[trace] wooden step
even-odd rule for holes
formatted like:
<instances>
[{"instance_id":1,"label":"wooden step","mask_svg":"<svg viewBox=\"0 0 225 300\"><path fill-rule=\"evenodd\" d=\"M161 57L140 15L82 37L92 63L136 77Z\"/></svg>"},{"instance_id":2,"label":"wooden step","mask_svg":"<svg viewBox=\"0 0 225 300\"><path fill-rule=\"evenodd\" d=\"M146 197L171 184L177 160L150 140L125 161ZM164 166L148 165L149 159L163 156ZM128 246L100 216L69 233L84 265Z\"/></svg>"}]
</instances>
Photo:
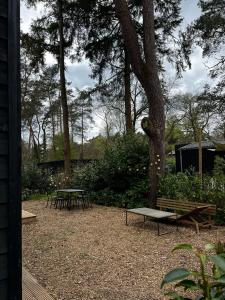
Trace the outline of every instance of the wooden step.
<instances>
[{"instance_id":1,"label":"wooden step","mask_svg":"<svg viewBox=\"0 0 225 300\"><path fill-rule=\"evenodd\" d=\"M36 215L31 213L24 210L22 210L22 224L34 222L36 219Z\"/></svg>"},{"instance_id":2,"label":"wooden step","mask_svg":"<svg viewBox=\"0 0 225 300\"><path fill-rule=\"evenodd\" d=\"M22 299L25 300L54 300L53 297L48 294L48 293L37 281L24 267L23 269L23 279L22 277L23 294Z\"/></svg>"}]
</instances>

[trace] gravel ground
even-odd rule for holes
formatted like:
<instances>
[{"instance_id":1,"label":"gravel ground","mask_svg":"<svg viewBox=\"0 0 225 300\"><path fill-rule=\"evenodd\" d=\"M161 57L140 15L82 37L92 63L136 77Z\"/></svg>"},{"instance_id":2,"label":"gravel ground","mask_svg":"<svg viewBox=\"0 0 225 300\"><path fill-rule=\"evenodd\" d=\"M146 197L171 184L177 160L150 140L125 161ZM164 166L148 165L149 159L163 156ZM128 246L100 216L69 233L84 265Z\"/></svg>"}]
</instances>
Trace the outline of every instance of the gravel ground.
<instances>
[{"instance_id":1,"label":"gravel ground","mask_svg":"<svg viewBox=\"0 0 225 300\"><path fill-rule=\"evenodd\" d=\"M148 221L144 225L142 217L135 215L129 215L129 226L125 226L123 209L96 206L83 212L82 210L62 211L46 208L44 201L28 201L23 203L23 209L37 215L37 222L23 225L23 262L25 266L49 292L57 300L84 300L88 299L123 300L156 300L167 299L163 296L164 292L159 287L164 274L176 266L191 266L195 264L189 253L180 251L172 254L171 250L176 243L187 243L191 242L198 247L203 247L206 243L224 239L225 228L206 230L201 230L198 236L192 228L180 228L179 232L175 232L175 227L166 224L162 225L162 230L173 231L168 234L157 237L156 224Z\"/></svg>"}]
</instances>

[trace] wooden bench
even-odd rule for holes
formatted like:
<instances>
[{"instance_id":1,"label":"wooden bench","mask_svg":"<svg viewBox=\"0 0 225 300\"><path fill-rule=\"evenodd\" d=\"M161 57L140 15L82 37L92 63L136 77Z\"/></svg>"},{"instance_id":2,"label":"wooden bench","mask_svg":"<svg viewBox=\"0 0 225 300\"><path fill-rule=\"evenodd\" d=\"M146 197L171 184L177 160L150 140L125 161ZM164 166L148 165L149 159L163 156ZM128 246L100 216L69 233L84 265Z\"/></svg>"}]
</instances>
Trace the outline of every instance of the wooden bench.
<instances>
[{"instance_id":1,"label":"wooden bench","mask_svg":"<svg viewBox=\"0 0 225 300\"><path fill-rule=\"evenodd\" d=\"M199 227L212 227L213 223L212 217L215 216L216 212L216 205L203 203L195 202L182 201L164 198L158 198L157 201L157 207L161 210L168 211L172 211L178 214L177 220L183 222L181 223L191 224L195 225L196 229L196 232L199 233Z\"/></svg>"}]
</instances>

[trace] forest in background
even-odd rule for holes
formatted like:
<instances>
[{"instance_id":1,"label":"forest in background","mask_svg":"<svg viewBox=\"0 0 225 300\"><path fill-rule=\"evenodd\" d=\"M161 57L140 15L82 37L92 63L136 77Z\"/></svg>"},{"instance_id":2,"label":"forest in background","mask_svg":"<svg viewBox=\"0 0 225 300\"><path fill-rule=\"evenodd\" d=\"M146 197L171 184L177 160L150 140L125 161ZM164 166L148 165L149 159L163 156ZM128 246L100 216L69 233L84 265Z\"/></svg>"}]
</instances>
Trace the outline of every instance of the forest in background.
<instances>
[{"instance_id":1,"label":"forest in background","mask_svg":"<svg viewBox=\"0 0 225 300\"><path fill-rule=\"evenodd\" d=\"M166 154L174 150L174 144L213 139L224 139L225 133L224 104L224 28L225 20L223 12L224 1L199 1L201 15L184 29L181 11L182 0L169 1L131 0L97 1L27 0L26 4L31 7L42 3L45 8L42 15L33 20L29 33L21 33L22 118L23 154L23 164L65 159L65 174L70 175L71 169L70 160L74 158L85 159L102 159L109 145L113 147L116 137L120 138L126 135L142 135L149 146L149 163L147 175L150 198L154 205L158 184L158 175L164 175ZM201 47L203 59L210 59L208 67L213 84L205 84L202 89L194 94L185 94L175 93L176 79L180 78L187 68L191 68L191 54L196 46ZM95 87L79 90L73 87L66 77L66 61L80 61L85 57L90 63ZM104 125L101 135L90 139L88 132L91 126L95 126L95 113L101 118ZM50 53L57 62L53 65L49 65L46 57ZM176 69L176 77L171 79L168 75L168 68Z\"/></svg>"}]
</instances>

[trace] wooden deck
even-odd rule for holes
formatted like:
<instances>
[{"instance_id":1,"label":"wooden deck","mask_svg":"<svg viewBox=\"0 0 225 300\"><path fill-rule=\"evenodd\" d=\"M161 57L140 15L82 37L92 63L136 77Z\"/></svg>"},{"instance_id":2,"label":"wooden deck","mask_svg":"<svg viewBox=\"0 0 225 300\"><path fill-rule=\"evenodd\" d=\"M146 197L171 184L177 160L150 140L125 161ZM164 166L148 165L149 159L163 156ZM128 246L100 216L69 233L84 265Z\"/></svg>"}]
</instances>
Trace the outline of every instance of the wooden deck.
<instances>
[{"instance_id":1,"label":"wooden deck","mask_svg":"<svg viewBox=\"0 0 225 300\"><path fill-rule=\"evenodd\" d=\"M36 215L31 213L24 210L22 210L22 224L26 223L30 223L35 221L36 219Z\"/></svg>"},{"instance_id":2,"label":"wooden deck","mask_svg":"<svg viewBox=\"0 0 225 300\"><path fill-rule=\"evenodd\" d=\"M54 300L43 287L40 286L35 278L24 268L23 269L23 277L22 281L23 287L23 295L22 299L25 300Z\"/></svg>"}]
</instances>

